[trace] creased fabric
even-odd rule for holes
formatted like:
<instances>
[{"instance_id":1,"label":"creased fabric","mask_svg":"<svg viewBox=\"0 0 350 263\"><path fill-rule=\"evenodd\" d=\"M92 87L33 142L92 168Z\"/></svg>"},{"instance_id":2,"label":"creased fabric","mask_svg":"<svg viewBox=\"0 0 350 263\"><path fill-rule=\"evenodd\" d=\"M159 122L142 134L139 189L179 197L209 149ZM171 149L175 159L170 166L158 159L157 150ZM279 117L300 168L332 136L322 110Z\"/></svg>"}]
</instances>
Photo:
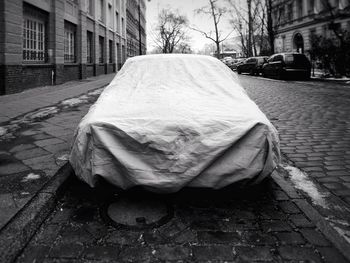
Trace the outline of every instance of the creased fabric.
<instances>
[{"instance_id":1,"label":"creased fabric","mask_svg":"<svg viewBox=\"0 0 350 263\"><path fill-rule=\"evenodd\" d=\"M186 186L195 187L207 187L217 189L242 180L260 181L274 170L280 159L278 133L266 117L248 96L235 75L229 68L215 58L197 55L147 55L129 59L113 80L105 89L78 126L70 156L70 161L78 177L93 187L100 176L116 186L125 189L138 185L142 185L153 191L175 192Z\"/></svg>"}]
</instances>

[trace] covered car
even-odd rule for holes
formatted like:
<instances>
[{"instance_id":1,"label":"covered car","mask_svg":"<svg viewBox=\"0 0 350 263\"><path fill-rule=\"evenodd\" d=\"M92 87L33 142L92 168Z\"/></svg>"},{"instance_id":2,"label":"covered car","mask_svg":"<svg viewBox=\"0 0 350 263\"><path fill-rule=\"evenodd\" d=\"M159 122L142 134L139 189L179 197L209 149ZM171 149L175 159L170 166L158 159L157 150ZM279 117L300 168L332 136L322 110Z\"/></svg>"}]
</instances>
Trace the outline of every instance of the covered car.
<instances>
[{"instance_id":1,"label":"covered car","mask_svg":"<svg viewBox=\"0 0 350 263\"><path fill-rule=\"evenodd\" d=\"M249 97L233 72L216 58L199 55L168 54L140 56L128 59L111 83L107 86L77 128L70 156L70 162L77 176L94 187L100 177L124 190L139 185L156 192L175 192L184 187L195 187L219 189L236 182L248 181L254 183L259 182L273 171L280 159L278 134L275 128Z\"/></svg>"}]
</instances>

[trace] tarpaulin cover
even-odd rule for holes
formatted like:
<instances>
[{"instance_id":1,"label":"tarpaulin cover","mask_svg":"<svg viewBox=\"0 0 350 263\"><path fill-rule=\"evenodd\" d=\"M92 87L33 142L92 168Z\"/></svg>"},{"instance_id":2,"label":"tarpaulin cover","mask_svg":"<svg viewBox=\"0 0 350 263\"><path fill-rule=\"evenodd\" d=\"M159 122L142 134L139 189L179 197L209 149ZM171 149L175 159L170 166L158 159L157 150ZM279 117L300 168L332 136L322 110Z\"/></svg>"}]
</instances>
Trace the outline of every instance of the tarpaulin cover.
<instances>
[{"instance_id":1,"label":"tarpaulin cover","mask_svg":"<svg viewBox=\"0 0 350 263\"><path fill-rule=\"evenodd\" d=\"M201 187L218 189L238 181L248 180L256 183L271 173L280 160L278 136L276 130L266 117L248 96L233 72L219 60L208 56L192 55L147 55L128 59L125 64L82 120L76 131L70 158L70 162L79 178L94 186L100 176L109 182L123 189L141 185L151 190L165 192L174 192L184 187Z\"/></svg>"}]
</instances>

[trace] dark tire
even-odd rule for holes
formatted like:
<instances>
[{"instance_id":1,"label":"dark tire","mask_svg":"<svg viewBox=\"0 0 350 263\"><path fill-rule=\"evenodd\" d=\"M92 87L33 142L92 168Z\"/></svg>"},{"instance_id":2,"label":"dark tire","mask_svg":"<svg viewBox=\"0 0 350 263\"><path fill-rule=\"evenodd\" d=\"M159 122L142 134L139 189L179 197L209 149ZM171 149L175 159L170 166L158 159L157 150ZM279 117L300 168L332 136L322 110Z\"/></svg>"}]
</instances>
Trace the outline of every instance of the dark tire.
<instances>
[{"instance_id":1,"label":"dark tire","mask_svg":"<svg viewBox=\"0 0 350 263\"><path fill-rule=\"evenodd\" d=\"M262 71L262 76L265 78L267 78L267 76L265 72L266 71Z\"/></svg>"},{"instance_id":2,"label":"dark tire","mask_svg":"<svg viewBox=\"0 0 350 263\"><path fill-rule=\"evenodd\" d=\"M241 70L237 68L237 73L240 74L241 74Z\"/></svg>"},{"instance_id":3,"label":"dark tire","mask_svg":"<svg viewBox=\"0 0 350 263\"><path fill-rule=\"evenodd\" d=\"M253 76L255 75L255 73L254 69L251 69L250 71L250 75Z\"/></svg>"}]
</instances>

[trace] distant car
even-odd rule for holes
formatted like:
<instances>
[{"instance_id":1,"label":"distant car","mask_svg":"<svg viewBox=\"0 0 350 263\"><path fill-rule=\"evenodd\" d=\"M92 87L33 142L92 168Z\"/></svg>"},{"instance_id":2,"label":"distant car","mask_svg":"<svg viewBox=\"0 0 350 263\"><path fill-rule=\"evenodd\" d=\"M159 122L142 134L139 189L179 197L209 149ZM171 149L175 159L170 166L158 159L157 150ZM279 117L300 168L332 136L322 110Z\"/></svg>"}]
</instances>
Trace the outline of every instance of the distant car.
<instances>
[{"instance_id":1,"label":"distant car","mask_svg":"<svg viewBox=\"0 0 350 263\"><path fill-rule=\"evenodd\" d=\"M151 191L168 193L177 191L184 187L193 187L218 189L236 182L258 183L271 174L280 160L279 143L277 131L267 118L249 97L233 72L217 59L209 56L176 54L165 54L161 55L148 55L129 58L110 84L104 90L98 99L80 123L76 131L69 160L77 176L91 186L95 186L98 180L102 178L119 188L126 189L136 186L141 186Z\"/></svg>"},{"instance_id":2,"label":"distant car","mask_svg":"<svg viewBox=\"0 0 350 263\"><path fill-rule=\"evenodd\" d=\"M263 66L262 73L264 77L272 77L280 79L291 78L296 78L309 79L311 72L311 64L307 57L303 54L299 53L279 53L271 56L268 60Z\"/></svg>"},{"instance_id":3,"label":"distant car","mask_svg":"<svg viewBox=\"0 0 350 263\"><path fill-rule=\"evenodd\" d=\"M265 62L266 63L268 57L260 56L262 57L252 57L247 59L242 63L237 66L237 73L239 74L244 73L248 73L251 75L259 75L262 71L262 66Z\"/></svg>"},{"instance_id":4,"label":"distant car","mask_svg":"<svg viewBox=\"0 0 350 263\"><path fill-rule=\"evenodd\" d=\"M220 60L229 67L230 67L234 60L232 57L226 57Z\"/></svg>"},{"instance_id":5,"label":"distant car","mask_svg":"<svg viewBox=\"0 0 350 263\"><path fill-rule=\"evenodd\" d=\"M245 61L247 59L243 58L236 58L238 59L234 59L233 64L232 62L231 66L229 66L232 70L236 70L238 65L239 65Z\"/></svg>"}]
</instances>

